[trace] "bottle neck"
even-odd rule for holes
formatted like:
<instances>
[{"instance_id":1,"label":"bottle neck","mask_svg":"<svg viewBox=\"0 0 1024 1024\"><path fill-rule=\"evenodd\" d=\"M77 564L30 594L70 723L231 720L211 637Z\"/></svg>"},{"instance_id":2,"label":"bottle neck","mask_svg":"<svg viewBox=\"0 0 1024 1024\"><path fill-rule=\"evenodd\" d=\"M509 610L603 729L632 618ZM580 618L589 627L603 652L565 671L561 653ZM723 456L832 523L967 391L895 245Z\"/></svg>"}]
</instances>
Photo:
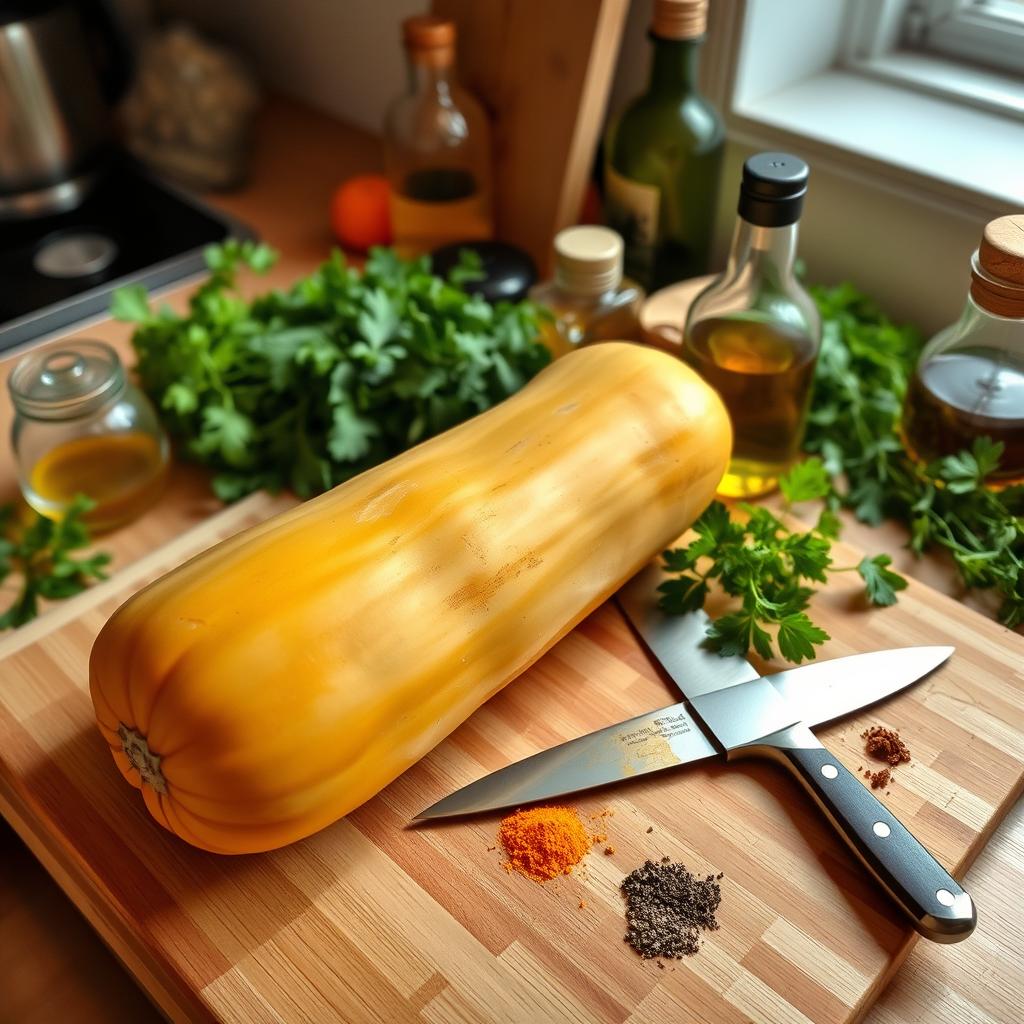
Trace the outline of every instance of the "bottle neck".
<instances>
[{"instance_id":1,"label":"bottle neck","mask_svg":"<svg viewBox=\"0 0 1024 1024\"><path fill-rule=\"evenodd\" d=\"M409 92L416 95L434 92L443 98L449 98L454 78L454 67L450 61L425 60L419 57L407 56L407 79Z\"/></svg>"},{"instance_id":2,"label":"bottle neck","mask_svg":"<svg viewBox=\"0 0 1024 1024\"><path fill-rule=\"evenodd\" d=\"M700 50L703 43L703 37L680 40L662 38L651 34L654 50L649 83L649 92L658 94L675 95L697 92L697 79Z\"/></svg>"},{"instance_id":3,"label":"bottle neck","mask_svg":"<svg viewBox=\"0 0 1024 1024\"><path fill-rule=\"evenodd\" d=\"M792 279L798 239L798 222L779 227L763 227L752 224L740 217L737 222L725 274L726 278L733 278L749 267L752 272L772 282L782 284Z\"/></svg>"}]
</instances>

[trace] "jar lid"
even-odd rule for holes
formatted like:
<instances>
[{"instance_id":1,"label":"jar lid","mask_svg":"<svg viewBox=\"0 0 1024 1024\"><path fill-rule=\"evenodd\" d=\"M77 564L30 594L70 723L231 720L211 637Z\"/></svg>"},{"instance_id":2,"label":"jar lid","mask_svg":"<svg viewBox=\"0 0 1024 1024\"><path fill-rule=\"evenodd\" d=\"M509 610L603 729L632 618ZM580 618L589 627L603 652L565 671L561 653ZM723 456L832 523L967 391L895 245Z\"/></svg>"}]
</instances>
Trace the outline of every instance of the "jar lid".
<instances>
[{"instance_id":1,"label":"jar lid","mask_svg":"<svg viewBox=\"0 0 1024 1024\"><path fill-rule=\"evenodd\" d=\"M986 225L978 250L972 258L972 272L971 295L981 307L996 315L1012 318L1024 318L1024 214L1012 214L994 219Z\"/></svg>"},{"instance_id":2,"label":"jar lid","mask_svg":"<svg viewBox=\"0 0 1024 1024\"><path fill-rule=\"evenodd\" d=\"M44 350L26 355L17 364L8 377L8 388L17 411L30 418L48 420L72 419L94 412L120 393L125 383L124 371L117 353L107 344L97 341L81 341L70 347Z\"/></svg>"},{"instance_id":3,"label":"jar lid","mask_svg":"<svg viewBox=\"0 0 1024 1024\"><path fill-rule=\"evenodd\" d=\"M487 240L475 240L449 244L434 250L431 256L432 271L436 274L446 278L451 269L458 265L461 251L466 250L474 251L480 259L482 278L465 282L464 288L468 293L480 296L492 304L501 301L517 302L523 299L537 279L536 266L527 252L510 244Z\"/></svg>"},{"instance_id":4,"label":"jar lid","mask_svg":"<svg viewBox=\"0 0 1024 1024\"><path fill-rule=\"evenodd\" d=\"M698 38L704 35L706 31L708 0L655 0L653 9L650 32L661 39L680 40Z\"/></svg>"},{"instance_id":5,"label":"jar lid","mask_svg":"<svg viewBox=\"0 0 1024 1024\"><path fill-rule=\"evenodd\" d=\"M555 281L563 290L577 294L598 295L616 287L621 283L623 270L623 242L621 236L612 229L601 226L584 225L565 228L556 235L554 245L556 259Z\"/></svg>"},{"instance_id":6,"label":"jar lid","mask_svg":"<svg viewBox=\"0 0 1024 1024\"><path fill-rule=\"evenodd\" d=\"M809 176L809 166L801 159L791 154L776 152L763 152L749 157L744 163L738 210L739 215L751 224L763 227L781 227L799 221Z\"/></svg>"}]
</instances>

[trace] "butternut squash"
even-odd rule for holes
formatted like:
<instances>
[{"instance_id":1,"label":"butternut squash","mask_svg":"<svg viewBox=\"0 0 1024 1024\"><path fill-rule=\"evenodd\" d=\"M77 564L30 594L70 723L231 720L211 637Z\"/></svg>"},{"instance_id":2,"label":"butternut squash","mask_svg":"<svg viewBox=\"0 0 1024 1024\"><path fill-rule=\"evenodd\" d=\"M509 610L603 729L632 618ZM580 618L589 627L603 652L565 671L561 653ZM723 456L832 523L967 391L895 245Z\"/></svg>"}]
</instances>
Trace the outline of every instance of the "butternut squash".
<instances>
[{"instance_id":1,"label":"butternut squash","mask_svg":"<svg viewBox=\"0 0 1024 1024\"><path fill-rule=\"evenodd\" d=\"M732 431L719 397L681 361L658 351L624 343L605 343L565 356L500 405L317 498L207 551L144 589L115 612L96 640L90 659L91 691L100 728L125 779L138 788L156 821L196 847L223 853L261 852L307 837L362 804L423 756L687 528L710 500L729 459Z\"/></svg>"}]
</instances>

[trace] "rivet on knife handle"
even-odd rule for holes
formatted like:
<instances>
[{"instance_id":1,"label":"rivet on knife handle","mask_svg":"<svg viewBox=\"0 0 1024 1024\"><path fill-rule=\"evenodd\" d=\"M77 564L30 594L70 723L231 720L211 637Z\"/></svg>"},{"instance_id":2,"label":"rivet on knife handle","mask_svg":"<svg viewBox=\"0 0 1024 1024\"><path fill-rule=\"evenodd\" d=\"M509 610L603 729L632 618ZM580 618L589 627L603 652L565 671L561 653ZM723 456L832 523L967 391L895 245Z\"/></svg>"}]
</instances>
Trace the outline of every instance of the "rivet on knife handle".
<instances>
[{"instance_id":1,"label":"rivet on knife handle","mask_svg":"<svg viewBox=\"0 0 1024 1024\"><path fill-rule=\"evenodd\" d=\"M909 917L917 931L934 942L953 943L968 937L976 926L976 910L971 898L909 831L878 799L802 726L797 726L754 750L730 752L735 756L745 752L767 755L784 764L799 779L855 853Z\"/></svg>"}]
</instances>

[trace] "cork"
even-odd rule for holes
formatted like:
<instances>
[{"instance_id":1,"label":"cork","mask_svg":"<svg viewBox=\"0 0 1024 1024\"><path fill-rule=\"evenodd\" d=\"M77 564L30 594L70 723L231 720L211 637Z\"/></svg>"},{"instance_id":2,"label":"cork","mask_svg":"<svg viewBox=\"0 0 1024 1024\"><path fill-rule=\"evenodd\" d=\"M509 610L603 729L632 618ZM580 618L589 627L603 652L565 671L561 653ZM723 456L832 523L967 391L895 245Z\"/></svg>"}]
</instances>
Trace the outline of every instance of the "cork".
<instances>
[{"instance_id":1,"label":"cork","mask_svg":"<svg viewBox=\"0 0 1024 1024\"><path fill-rule=\"evenodd\" d=\"M675 40L683 40L701 37L706 31L708 0L655 0L652 16L651 33L660 38Z\"/></svg>"},{"instance_id":2,"label":"cork","mask_svg":"<svg viewBox=\"0 0 1024 1024\"><path fill-rule=\"evenodd\" d=\"M979 248L972 259L971 294L977 304L994 315L1015 318L1024 318L1024 214L1012 214L995 219L986 225Z\"/></svg>"},{"instance_id":3,"label":"cork","mask_svg":"<svg viewBox=\"0 0 1024 1024\"><path fill-rule=\"evenodd\" d=\"M404 43L411 59L415 62L436 67L448 65L454 61L456 30L454 22L448 19L430 15L420 15L407 18L402 25Z\"/></svg>"}]
</instances>

